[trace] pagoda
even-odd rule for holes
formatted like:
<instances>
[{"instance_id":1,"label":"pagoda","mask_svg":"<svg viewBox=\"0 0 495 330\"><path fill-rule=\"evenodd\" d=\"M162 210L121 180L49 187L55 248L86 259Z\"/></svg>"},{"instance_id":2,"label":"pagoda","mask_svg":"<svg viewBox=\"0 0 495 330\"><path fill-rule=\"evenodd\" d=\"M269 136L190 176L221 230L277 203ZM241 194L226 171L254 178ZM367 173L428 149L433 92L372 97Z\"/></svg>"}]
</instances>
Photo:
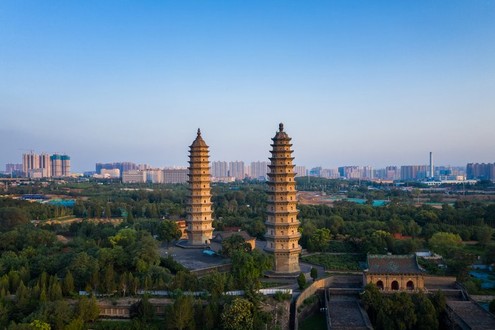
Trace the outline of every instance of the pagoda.
<instances>
[{"instance_id":1,"label":"pagoda","mask_svg":"<svg viewBox=\"0 0 495 330\"><path fill-rule=\"evenodd\" d=\"M201 136L201 131L198 129L196 138L190 147L189 164L189 195L187 206L188 240L187 245L190 247L204 247L209 244L212 237L213 228L212 225L212 214L211 191L210 182L211 182L209 162L209 148Z\"/></svg>"},{"instance_id":2,"label":"pagoda","mask_svg":"<svg viewBox=\"0 0 495 330\"><path fill-rule=\"evenodd\" d=\"M299 255L301 252L301 248L298 242L301 236L298 230L299 226L299 222L297 218L298 212L296 205L296 188L293 160L291 146L292 148L291 139L284 130L282 122L273 140L269 169L268 178L268 196L266 218L265 224L267 228L265 236L267 242L265 247L265 251L273 254L275 258L275 263L273 273L278 274L294 274L300 272L299 261Z\"/></svg>"}]
</instances>

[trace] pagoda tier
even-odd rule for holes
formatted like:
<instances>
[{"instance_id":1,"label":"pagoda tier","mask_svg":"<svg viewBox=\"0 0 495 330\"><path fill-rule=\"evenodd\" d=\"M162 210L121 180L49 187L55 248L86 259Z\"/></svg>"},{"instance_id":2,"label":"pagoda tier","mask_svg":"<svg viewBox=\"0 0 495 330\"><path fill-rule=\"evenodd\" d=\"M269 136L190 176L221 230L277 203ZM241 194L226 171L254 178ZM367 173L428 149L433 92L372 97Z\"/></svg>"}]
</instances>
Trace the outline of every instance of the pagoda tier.
<instances>
[{"instance_id":1,"label":"pagoda tier","mask_svg":"<svg viewBox=\"0 0 495 330\"><path fill-rule=\"evenodd\" d=\"M266 217L265 223L267 230L265 236L267 243L265 249L268 253L273 253L275 258L275 265L274 272L282 274L296 273L300 271L299 262L299 256L301 248L298 242L300 238L297 204L295 176L291 146L291 139L283 129L283 124L279 124L279 130L273 139L270 161L268 177L268 195Z\"/></svg>"},{"instance_id":2,"label":"pagoda tier","mask_svg":"<svg viewBox=\"0 0 495 330\"><path fill-rule=\"evenodd\" d=\"M209 152L208 147L202 138L200 130L198 128L197 136L190 148L189 175L189 193L187 207L187 220L188 226L187 230L188 236L188 245L195 246L201 246L209 244L212 237L213 230L212 223L212 214L211 191L210 183L211 183L209 160Z\"/></svg>"}]
</instances>

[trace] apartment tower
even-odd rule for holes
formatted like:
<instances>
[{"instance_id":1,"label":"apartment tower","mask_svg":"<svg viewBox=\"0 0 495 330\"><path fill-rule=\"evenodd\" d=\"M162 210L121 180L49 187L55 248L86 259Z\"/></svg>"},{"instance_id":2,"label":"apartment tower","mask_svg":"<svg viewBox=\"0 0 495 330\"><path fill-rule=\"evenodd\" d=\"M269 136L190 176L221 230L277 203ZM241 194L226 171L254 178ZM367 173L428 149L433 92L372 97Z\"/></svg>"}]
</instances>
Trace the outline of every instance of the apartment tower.
<instances>
[{"instance_id":1,"label":"apartment tower","mask_svg":"<svg viewBox=\"0 0 495 330\"><path fill-rule=\"evenodd\" d=\"M299 222L297 218L298 212L296 205L296 191L295 176L292 153L292 148L291 139L284 130L282 122L273 140L269 169L268 178L268 187L267 216L266 223L267 231L265 235L267 243L264 251L274 254L275 260L274 273L281 274L286 274L297 273L300 271L299 262L299 256L301 248L298 242L301 235L298 230L299 226Z\"/></svg>"},{"instance_id":2,"label":"apartment tower","mask_svg":"<svg viewBox=\"0 0 495 330\"><path fill-rule=\"evenodd\" d=\"M213 228L212 227L212 214L211 191L210 184L211 180L209 162L209 151L207 145L201 136L200 130L198 128L197 136L190 147L189 166L189 198L187 206L188 234L188 245L201 247L208 244L212 237Z\"/></svg>"}]
</instances>

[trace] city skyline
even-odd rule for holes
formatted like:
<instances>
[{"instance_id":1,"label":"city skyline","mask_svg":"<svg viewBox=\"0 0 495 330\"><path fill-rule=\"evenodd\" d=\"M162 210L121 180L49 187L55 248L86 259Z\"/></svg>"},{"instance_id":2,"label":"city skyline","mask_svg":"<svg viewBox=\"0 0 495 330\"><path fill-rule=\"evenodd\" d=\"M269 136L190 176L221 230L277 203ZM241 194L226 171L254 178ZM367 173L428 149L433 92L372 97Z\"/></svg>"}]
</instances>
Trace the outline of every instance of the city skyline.
<instances>
[{"instance_id":1,"label":"city skyline","mask_svg":"<svg viewBox=\"0 0 495 330\"><path fill-rule=\"evenodd\" d=\"M120 161L104 162L97 161L89 168L78 171L73 171L74 173L93 172L99 173L99 171L107 165L126 164L133 167L129 169L137 169L141 170L150 169L186 169L188 164L175 164L157 165L148 163L145 161ZM301 168L305 168L308 172L313 169L328 170L337 170L343 167L348 167L371 168L371 170L379 170L391 167L420 166L425 167L430 166L428 162L423 160L423 162L419 161L415 163L401 164L388 164L384 166L375 166L367 164L340 164L334 167L328 166L325 164L295 164L296 167ZM251 161L237 160L228 160L224 159L220 160L212 159L210 162L210 167L215 174L215 168L220 162L226 167L221 170L227 173L231 172L231 166L236 163L242 163L244 166L244 171L249 171L250 167L257 163L269 164L269 160L255 160ZM471 163L488 164L495 163L495 162L486 162L470 161L465 164L440 164L434 163L432 164L435 169L448 167L455 168L464 168ZM22 170L24 164L24 158L26 154L22 154L20 162L11 162L3 164L8 174L9 172L8 168L13 169L16 165ZM38 154L33 150L29 150L29 154ZM217 176L218 177L229 176L225 174ZM40 156L48 154L43 151ZM233 177L238 177L238 174L234 174Z\"/></svg>"},{"instance_id":2,"label":"city skyline","mask_svg":"<svg viewBox=\"0 0 495 330\"><path fill-rule=\"evenodd\" d=\"M131 161L149 163L161 167L187 164L187 148L191 134L200 128L209 144L211 160L267 161L269 155L264 142L274 135L276 124L283 122L294 138L294 165L333 167L345 165L368 165L378 168L390 165L428 164L428 152L435 153L435 164L463 166L471 162L494 163L492 123L495 119L495 61L495 1L453 1L446 3L426 1L407 3L337 1L312 3L284 2L161 2L138 3L114 1L99 2L1 1L0 6L0 45L0 111L2 115L0 164L19 163L24 152L31 150L70 154L73 173L93 169L95 162Z\"/></svg>"}]
</instances>

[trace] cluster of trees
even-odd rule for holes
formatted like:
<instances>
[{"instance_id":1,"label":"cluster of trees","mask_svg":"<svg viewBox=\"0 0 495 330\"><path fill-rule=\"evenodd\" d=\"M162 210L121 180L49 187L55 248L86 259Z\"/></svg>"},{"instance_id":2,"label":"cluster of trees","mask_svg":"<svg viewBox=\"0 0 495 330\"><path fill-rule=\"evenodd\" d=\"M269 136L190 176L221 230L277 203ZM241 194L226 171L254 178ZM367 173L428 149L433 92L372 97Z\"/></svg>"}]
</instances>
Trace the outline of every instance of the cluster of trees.
<instances>
[{"instance_id":1,"label":"cluster of trees","mask_svg":"<svg viewBox=\"0 0 495 330\"><path fill-rule=\"evenodd\" d=\"M232 260L232 272L223 274L215 273L199 278L175 262L171 257L161 258L159 254L159 241L167 243L180 237L180 233L174 221L154 219L136 219L132 222L123 222L117 226L107 223L79 222L67 226L55 225L35 226L30 223L28 212L21 208L15 208L16 212L11 212L12 206L7 206L0 214L14 215L6 221L7 217L2 218L3 230L0 236L0 327L21 328L33 322L50 325L53 329L81 329L84 323L95 319L98 315L95 298L78 298L78 290L118 297L135 296L139 290L169 290L175 292L177 298L167 315L176 329L195 327L180 318L184 304L193 306L193 320L202 329L204 317L212 329L222 322L226 328L235 323L223 310L231 305L229 298L223 297L223 292L238 289L247 291L245 300L251 305L248 323L265 322L270 318L259 307L261 297L255 292L261 287L260 275L272 266L272 258L258 251L248 251L245 242L235 242L236 235L227 250ZM212 303L208 304L203 300L179 294L185 291L203 291ZM146 322L150 314L144 312L143 301L135 314ZM75 299L73 303L67 303L67 299ZM61 234L69 240L60 240ZM89 303L91 312L86 311ZM239 303L232 303L232 309ZM51 207L47 205L38 204L42 207Z\"/></svg>"},{"instance_id":2,"label":"cluster of trees","mask_svg":"<svg viewBox=\"0 0 495 330\"><path fill-rule=\"evenodd\" d=\"M32 220L45 220L70 215L72 214L72 210L68 208L49 204L32 203L28 201L22 200L4 198L0 198L0 219L3 219L0 223L0 230L4 231L9 230L19 224L26 223Z\"/></svg>"},{"instance_id":3,"label":"cluster of trees","mask_svg":"<svg viewBox=\"0 0 495 330\"><path fill-rule=\"evenodd\" d=\"M0 198L0 327L11 327L29 324L48 324L55 328L79 329L81 324L93 320L96 313L94 298L77 298L78 290L120 297L135 296L140 289L175 291L175 302L167 309L166 318L174 329L214 328L221 324L224 329L254 328L275 323L262 308L263 300L256 292L261 286L260 277L265 270L270 269L273 261L270 257L250 247L235 235L224 242L223 253L232 259L231 273L215 273L198 278L170 258L161 258L159 252L160 241L167 244L179 238L180 233L175 222L166 220L185 216L187 193L185 186L154 186L150 189L125 190L121 184L105 185L88 184L83 190L77 183L65 187L54 184L47 186L20 187L18 192L41 193L60 191L77 199L76 206L69 208ZM366 253L409 253L426 246L445 256L448 268L461 277L467 276L466 268L474 259L461 247L461 240L477 240L483 247L485 261L495 261L495 244L491 241L495 219L495 205L472 202L458 202L453 206L444 205L441 209L395 203L405 193L398 190L371 192L366 187L342 181L312 180L308 182L298 180L298 184L315 190L342 191L370 199L392 197L393 202L383 208L340 202L333 207L300 205L301 245L311 251L348 251ZM242 185L219 184L213 187L214 227L220 230L229 226L238 226L261 240L265 232L266 193L264 185L247 183ZM420 328L424 319L417 316L424 313L434 325L440 319L441 299L433 300L419 294L411 297L398 294L385 297L369 288L364 298L371 318L378 328ZM118 217L124 220L119 225L90 223L85 221L67 226L55 225L34 227L29 220L54 218L71 214L83 218ZM141 322L152 323L154 316L148 300L144 297L134 313ZM246 291L244 298L223 297L223 292L236 289ZM209 298L188 296L185 291L203 291ZM398 240L392 235L398 233L411 238ZM67 236L68 242L61 241L57 235ZM436 320L432 315L431 303L436 313ZM62 305L70 298L74 303ZM305 285L301 276L299 285Z\"/></svg>"},{"instance_id":4,"label":"cluster of trees","mask_svg":"<svg viewBox=\"0 0 495 330\"><path fill-rule=\"evenodd\" d=\"M379 253L389 252L400 253L408 253L420 247L437 232L446 232L457 234L464 240L476 240L485 245L491 241L494 230L490 225L495 217L495 204L465 203L458 203L454 207L446 205L439 209L426 205L420 207L392 204L385 207L372 207L368 205L358 205L346 202L339 202L332 208L325 205L299 205L301 222L302 236L300 242L302 246L312 251L325 251L331 239L348 239L359 245L362 252ZM411 238L398 242L393 239L392 234L400 234Z\"/></svg>"},{"instance_id":5,"label":"cluster of trees","mask_svg":"<svg viewBox=\"0 0 495 330\"><path fill-rule=\"evenodd\" d=\"M438 291L432 295L427 295L421 292L410 294L403 292L391 294L382 294L375 285L369 284L365 287L365 291L361 297L367 312L374 327L378 329L421 329L430 330L439 329L439 324L443 324L445 317L445 313L446 299L442 292Z\"/></svg>"}]
</instances>

